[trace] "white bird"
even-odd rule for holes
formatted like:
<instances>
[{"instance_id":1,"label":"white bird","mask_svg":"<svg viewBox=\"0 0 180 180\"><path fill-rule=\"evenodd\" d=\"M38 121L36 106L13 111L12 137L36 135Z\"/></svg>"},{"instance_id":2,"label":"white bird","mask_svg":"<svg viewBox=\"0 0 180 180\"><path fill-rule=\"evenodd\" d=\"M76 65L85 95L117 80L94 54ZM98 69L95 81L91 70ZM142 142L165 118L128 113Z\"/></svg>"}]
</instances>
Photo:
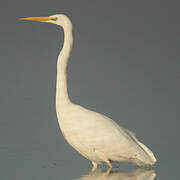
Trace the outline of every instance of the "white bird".
<instances>
[{"instance_id":1,"label":"white bird","mask_svg":"<svg viewBox=\"0 0 180 180\"><path fill-rule=\"evenodd\" d=\"M135 137L134 133L120 126L115 122L109 118L99 113L86 109L80 105L74 104L70 101L68 94L67 88L66 71L68 61L72 47L73 42L72 29L72 24L69 18L65 15L61 14L44 17L31 17L21 18L21 20L27 20L44 22L51 23L55 24L62 27L64 31L64 43L57 60L57 71L56 94L56 108L57 116L60 128L67 142L81 154L92 162L93 167L92 170L96 169L98 164L104 162L108 165L110 169L112 168L111 161L126 162L131 162L136 164L140 166L149 165L153 165L156 161L155 157L151 151Z\"/></svg>"}]
</instances>

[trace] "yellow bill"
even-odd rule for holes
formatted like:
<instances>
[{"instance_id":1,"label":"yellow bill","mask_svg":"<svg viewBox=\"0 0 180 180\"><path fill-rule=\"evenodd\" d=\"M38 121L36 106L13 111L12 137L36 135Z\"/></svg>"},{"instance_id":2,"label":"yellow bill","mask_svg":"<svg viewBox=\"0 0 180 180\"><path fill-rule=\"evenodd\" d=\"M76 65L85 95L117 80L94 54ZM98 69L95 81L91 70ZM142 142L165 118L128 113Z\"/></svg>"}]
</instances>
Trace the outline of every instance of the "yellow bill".
<instances>
[{"instance_id":1,"label":"yellow bill","mask_svg":"<svg viewBox=\"0 0 180 180\"><path fill-rule=\"evenodd\" d=\"M25 18L20 18L20 20L32 21L36 21L45 22L50 20L54 20L54 21L58 19L55 17L23 17Z\"/></svg>"}]
</instances>

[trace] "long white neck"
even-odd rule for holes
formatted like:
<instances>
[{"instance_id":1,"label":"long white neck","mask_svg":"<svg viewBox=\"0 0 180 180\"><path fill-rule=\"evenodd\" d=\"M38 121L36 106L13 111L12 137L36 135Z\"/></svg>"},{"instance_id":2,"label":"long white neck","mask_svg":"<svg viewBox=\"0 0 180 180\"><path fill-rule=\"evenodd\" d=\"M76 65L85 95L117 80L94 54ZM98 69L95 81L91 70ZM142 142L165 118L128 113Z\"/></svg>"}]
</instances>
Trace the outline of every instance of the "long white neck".
<instances>
[{"instance_id":1,"label":"long white neck","mask_svg":"<svg viewBox=\"0 0 180 180\"><path fill-rule=\"evenodd\" d=\"M72 26L70 27L68 26L69 27L64 26L66 27L63 27L64 31L64 42L63 47L58 57L57 64L57 74L56 91L56 107L59 108L63 108L64 105L71 102L68 95L67 84L66 73L67 65L70 54L72 47L73 40L72 33Z\"/></svg>"}]
</instances>

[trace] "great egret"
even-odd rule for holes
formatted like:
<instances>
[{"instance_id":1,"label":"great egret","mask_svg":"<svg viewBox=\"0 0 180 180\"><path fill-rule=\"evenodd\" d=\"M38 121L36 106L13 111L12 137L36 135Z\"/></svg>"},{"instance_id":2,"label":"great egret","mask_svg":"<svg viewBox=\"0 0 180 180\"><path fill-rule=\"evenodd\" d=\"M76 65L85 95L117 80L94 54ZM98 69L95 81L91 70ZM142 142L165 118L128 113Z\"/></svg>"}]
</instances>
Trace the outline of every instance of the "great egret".
<instances>
[{"instance_id":1,"label":"great egret","mask_svg":"<svg viewBox=\"0 0 180 180\"><path fill-rule=\"evenodd\" d=\"M120 126L115 122L109 118L101 114L84 108L79 105L72 103L68 97L66 77L66 69L68 60L72 47L73 42L72 29L72 24L70 20L66 15L60 14L50 16L46 17L31 17L21 18L21 20L27 20L44 22L51 23L55 24L62 27L64 31L64 43L61 51L58 57L57 64L57 73L56 96L56 109L58 121L62 132L65 138L71 146L75 148L78 152L91 161L93 166L93 170L96 169L98 164L102 162L106 162L110 169L112 168L111 161L118 161L131 162L136 164L140 166L147 165L153 165L156 161L156 160L152 152L145 145L138 141L138 140L132 132Z\"/></svg>"}]
</instances>

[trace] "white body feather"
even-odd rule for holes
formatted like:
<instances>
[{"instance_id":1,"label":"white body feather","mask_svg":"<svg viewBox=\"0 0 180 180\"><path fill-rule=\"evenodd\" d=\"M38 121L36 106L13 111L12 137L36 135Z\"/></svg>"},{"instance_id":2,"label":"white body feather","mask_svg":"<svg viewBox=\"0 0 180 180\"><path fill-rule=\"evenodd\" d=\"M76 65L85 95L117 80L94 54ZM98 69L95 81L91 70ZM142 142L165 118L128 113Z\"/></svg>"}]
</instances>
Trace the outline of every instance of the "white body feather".
<instances>
[{"instance_id":1,"label":"white body feather","mask_svg":"<svg viewBox=\"0 0 180 180\"><path fill-rule=\"evenodd\" d=\"M128 130L122 128L111 119L101 114L86 109L78 105L71 104L65 105L64 103L65 107L61 110L57 112L59 123L61 130L64 136L67 140L70 145L71 145L79 152L89 160L97 163L102 162L106 162L106 160L121 161L133 162L139 165L153 165L156 160L154 156L150 150L146 146L139 142L135 136Z\"/></svg>"}]
</instances>

